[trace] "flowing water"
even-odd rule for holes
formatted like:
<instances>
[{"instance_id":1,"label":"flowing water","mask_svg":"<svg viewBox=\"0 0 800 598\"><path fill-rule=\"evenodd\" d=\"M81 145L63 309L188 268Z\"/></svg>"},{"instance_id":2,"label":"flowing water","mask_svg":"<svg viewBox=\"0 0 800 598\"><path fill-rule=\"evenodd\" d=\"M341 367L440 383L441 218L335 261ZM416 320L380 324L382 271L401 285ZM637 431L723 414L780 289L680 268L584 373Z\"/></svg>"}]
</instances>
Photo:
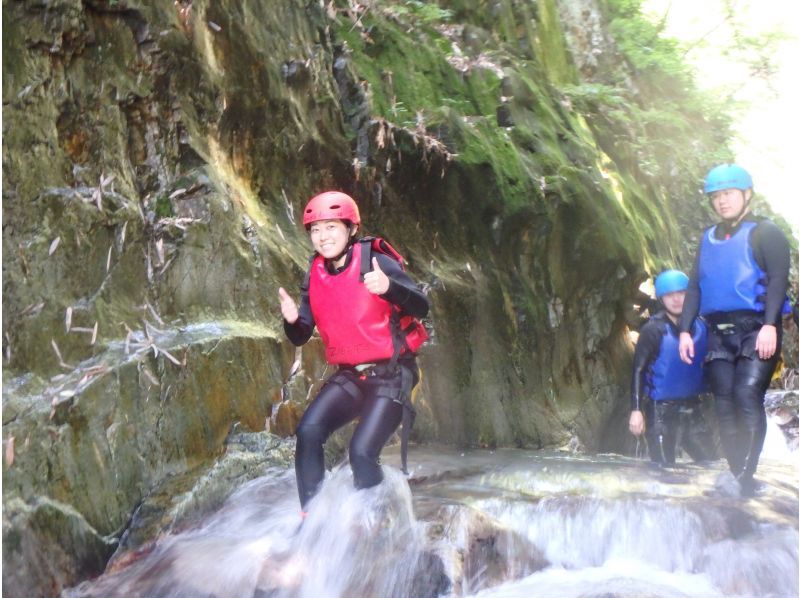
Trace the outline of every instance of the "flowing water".
<instances>
[{"instance_id":1,"label":"flowing water","mask_svg":"<svg viewBox=\"0 0 800 598\"><path fill-rule=\"evenodd\" d=\"M340 467L330 474L304 520L300 519L293 471L272 471L235 491L222 508L197 527L158 539L149 549L117 558L102 577L66 592L66 596L260 597L301 598L418 596L543 597L633 597L798 596L798 485L797 452L780 449L780 430L773 426L758 475L764 486L755 498L743 499L728 495L722 461L703 467L685 464L671 471L653 470L646 462L612 455L588 457L519 450L475 451L462 452L447 448L414 447L411 452L412 475L408 479L396 469L397 452L387 450L384 483L373 489L354 491L349 467Z\"/></svg>"}]
</instances>

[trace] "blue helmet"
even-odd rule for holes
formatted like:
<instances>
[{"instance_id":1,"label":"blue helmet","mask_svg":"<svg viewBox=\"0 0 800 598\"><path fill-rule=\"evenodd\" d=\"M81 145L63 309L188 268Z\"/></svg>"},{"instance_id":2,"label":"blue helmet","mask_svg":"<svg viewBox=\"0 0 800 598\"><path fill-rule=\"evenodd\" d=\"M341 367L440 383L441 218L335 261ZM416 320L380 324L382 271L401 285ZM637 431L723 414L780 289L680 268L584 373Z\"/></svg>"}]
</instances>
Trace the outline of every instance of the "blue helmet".
<instances>
[{"instance_id":1,"label":"blue helmet","mask_svg":"<svg viewBox=\"0 0 800 598\"><path fill-rule=\"evenodd\" d=\"M751 176L746 170L739 166L734 164L724 164L712 168L708 173L704 181L704 193L709 194L721 190L734 188L744 191L753 187L753 182Z\"/></svg>"},{"instance_id":2,"label":"blue helmet","mask_svg":"<svg viewBox=\"0 0 800 598\"><path fill-rule=\"evenodd\" d=\"M684 291L688 288L689 279L687 275L681 271L675 270L666 270L657 276L655 280L655 286L656 296L659 300L663 295L678 291Z\"/></svg>"}]
</instances>

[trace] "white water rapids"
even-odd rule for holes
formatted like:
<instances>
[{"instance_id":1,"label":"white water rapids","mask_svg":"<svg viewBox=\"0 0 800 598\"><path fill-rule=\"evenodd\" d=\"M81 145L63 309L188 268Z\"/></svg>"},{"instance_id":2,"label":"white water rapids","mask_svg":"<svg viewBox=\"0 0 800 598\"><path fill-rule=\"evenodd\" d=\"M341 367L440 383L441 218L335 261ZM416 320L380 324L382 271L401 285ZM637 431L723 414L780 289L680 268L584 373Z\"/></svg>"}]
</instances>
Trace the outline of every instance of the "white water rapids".
<instances>
[{"instance_id":1,"label":"white water rapids","mask_svg":"<svg viewBox=\"0 0 800 598\"><path fill-rule=\"evenodd\" d=\"M673 471L655 471L643 461L615 456L580 457L536 451L508 450L462 452L447 448L411 447L412 476L407 480L393 465L384 465L386 480L376 488L355 492L348 466L340 467L330 474L301 526L293 471L271 471L238 489L216 513L194 528L159 538L151 548L119 558L103 576L66 592L66 596L129 596L184 598L264 597L287 598L476 596L497 598L560 597L796 597L798 593L798 487L797 452L782 451L771 437L756 476L765 484L757 498L745 499L715 495L715 480L725 468L722 460L705 467L683 464ZM385 462L396 463L397 453L389 449Z\"/></svg>"}]
</instances>

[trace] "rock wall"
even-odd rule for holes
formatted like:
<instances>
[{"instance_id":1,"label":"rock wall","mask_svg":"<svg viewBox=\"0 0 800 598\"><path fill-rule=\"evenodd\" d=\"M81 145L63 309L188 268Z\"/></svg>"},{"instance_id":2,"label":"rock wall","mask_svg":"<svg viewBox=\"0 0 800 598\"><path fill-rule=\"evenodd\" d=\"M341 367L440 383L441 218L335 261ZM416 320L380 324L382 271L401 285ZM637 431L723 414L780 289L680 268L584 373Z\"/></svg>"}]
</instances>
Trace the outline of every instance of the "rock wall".
<instances>
[{"instance_id":1,"label":"rock wall","mask_svg":"<svg viewBox=\"0 0 800 598\"><path fill-rule=\"evenodd\" d=\"M318 340L297 353L284 339L277 301L277 286L297 289L310 248L297 218L306 199L322 189L341 188L358 198L368 233L385 235L408 258L411 274L431 291L433 340L423 352L416 440L479 445L597 447L609 418L624 397L631 297L647 272L676 259L677 224L663 203L678 201L628 161L616 159L607 131L574 108L565 88L584 77L584 59L573 60L554 1L381 2L52 0L5 1L3 7L3 289L4 589L11 595L49 595L101 570L138 505L172 477L204 472L224 450L224 440L233 426L288 435L325 371ZM563 27L580 30L583 13Z\"/></svg>"}]
</instances>

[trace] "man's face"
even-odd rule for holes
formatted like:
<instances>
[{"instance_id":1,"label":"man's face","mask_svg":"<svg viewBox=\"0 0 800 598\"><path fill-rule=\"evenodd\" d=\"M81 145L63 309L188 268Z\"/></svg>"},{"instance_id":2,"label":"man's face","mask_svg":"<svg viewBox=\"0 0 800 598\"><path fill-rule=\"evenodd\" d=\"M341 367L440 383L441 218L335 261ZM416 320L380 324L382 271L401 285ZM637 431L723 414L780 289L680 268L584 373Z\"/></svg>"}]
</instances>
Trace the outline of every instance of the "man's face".
<instances>
[{"instance_id":1,"label":"man's face","mask_svg":"<svg viewBox=\"0 0 800 598\"><path fill-rule=\"evenodd\" d=\"M662 295L661 300L669 314L678 317L682 314L683 307L686 291L676 291Z\"/></svg>"}]
</instances>

